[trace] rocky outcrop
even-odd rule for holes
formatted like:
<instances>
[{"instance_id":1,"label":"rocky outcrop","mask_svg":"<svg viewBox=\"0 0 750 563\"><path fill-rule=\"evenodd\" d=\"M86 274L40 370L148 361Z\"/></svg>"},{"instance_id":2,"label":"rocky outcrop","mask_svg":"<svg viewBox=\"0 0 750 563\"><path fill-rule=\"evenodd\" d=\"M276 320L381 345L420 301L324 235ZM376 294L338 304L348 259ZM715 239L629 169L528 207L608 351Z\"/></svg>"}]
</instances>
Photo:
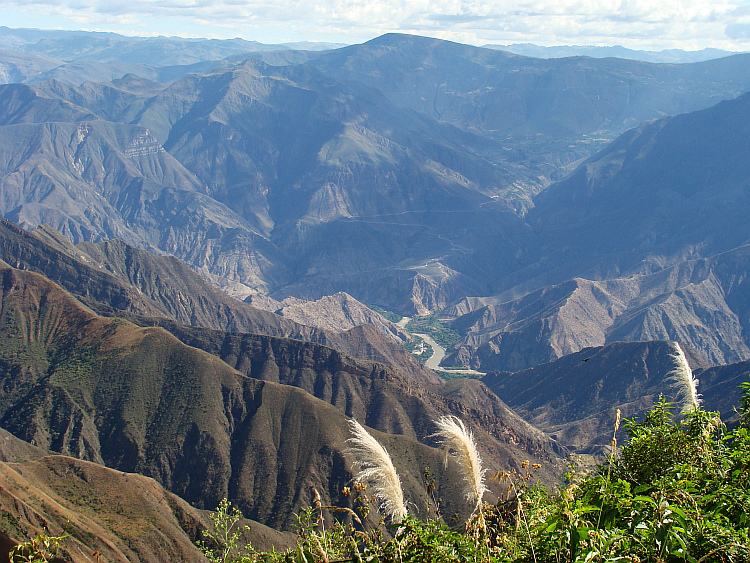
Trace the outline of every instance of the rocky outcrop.
<instances>
[{"instance_id":1,"label":"rocky outcrop","mask_svg":"<svg viewBox=\"0 0 750 563\"><path fill-rule=\"evenodd\" d=\"M361 325L368 325L399 342L409 341L408 333L396 325L344 292L340 292L319 299L315 301L308 301L292 297L287 298L280 302L271 302L261 301L267 308L275 313L304 325L317 327L334 332L343 332ZM250 301L255 304L255 299Z\"/></svg>"},{"instance_id":2,"label":"rocky outcrop","mask_svg":"<svg viewBox=\"0 0 750 563\"><path fill-rule=\"evenodd\" d=\"M485 301L465 301L448 311L448 315L464 310L472 311L451 320L451 326L466 336L453 346L443 365L467 365L477 368L516 371L556 359L589 346L598 346L617 341L641 341L671 339L684 343L703 355L712 364L732 363L750 357L750 343L747 339L750 296L745 279L750 263L750 247L745 246L706 259L688 260L655 273L601 281L578 279L545 288L505 303L484 305Z\"/></svg>"}]
</instances>

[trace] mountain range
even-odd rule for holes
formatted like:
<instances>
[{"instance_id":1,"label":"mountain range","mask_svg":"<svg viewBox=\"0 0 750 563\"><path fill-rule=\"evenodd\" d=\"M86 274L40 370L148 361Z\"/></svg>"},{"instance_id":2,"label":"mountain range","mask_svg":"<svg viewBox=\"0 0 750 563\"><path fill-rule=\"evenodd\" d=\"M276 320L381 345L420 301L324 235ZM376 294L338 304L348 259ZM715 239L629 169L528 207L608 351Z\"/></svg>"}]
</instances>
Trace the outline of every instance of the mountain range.
<instances>
[{"instance_id":1,"label":"mountain range","mask_svg":"<svg viewBox=\"0 0 750 563\"><path fill-rule=\"evenodd\" d=\"M543 46L527 43L517 43L509 45L488 44L484 47L510 52L521 55L540 58L561 58L579 56L598 58L616 58L655 63L672 63L676 64L697 62L730 56L738 53L714 48L706 48L694 51L687 51L680 49L666 49L659 51L636 50L617 45L613 46L596 46L574 45Z\"/></svg>"},{"instance_id":2,"label":"mountain range","mask_svg":"<svg viewBox=\"0 0 750 563\"><path fill-rule=\"evenodd\" d=\"M142 293L97 266L84 264L91 257L48 228L28 234L6 222L1 236L3 249L27 248L18 254L20 270L0 263L3 289L0 311L0 385L5 389L0 404L0 426L27 443L12 441L5 460L20 463L55 452L84 461L43 457L43 467L0 467L0 474L16 480L15 473L33 471L56 491L48 466L80 474L101 473L95 480L103 485L108 472L82 464L88 462L153 478L161 486L197 507L211 509L225 496L256 522L253 534L269 537L262 524L289 530L297 512L311 502L311 487L317 488L326 503L350 503L341 493L352 474L346 452L347 416L353 416L370 426L394 453L409 497L422 510L421 472L429 465L440 478L441 493L453 513L465 511L459 492L451 488L455 467L442 470L441 451L435 447L433 419L453 413L471 425L482 450L496 463L520 469L526 458L545 464L540 477L554 481L566 449L523 421L479 381L466 379L445 384L416 370L410 371L355 358L316 343L271 336L187 326L169 318L168 312L149 317L113 306L126 300L98 302L91 297L116 295L116 289L129 288L132 295ZM44 276L29 270L42 268L70 284L89 305L120 317L101 316ZM179 535L179 549L190 550L184 540L197 540L196 524L187 530L176 507L173 512L182 528L175 528L173 516L165 535ZM117 557L164 560L171 552L154 555L152 547L138 544ZM158 283L167 295L178 296L165 275ZM113 529L116 544L138 532ZM55 251L51 241L58 241L69 252ZM153 261L175 262L172 258L153 256ZM56 493L70 501L71 490ZM364 337L383 334L369 328ZM240 312L250 306L235 300ZM82 260L78 269L69 267L74 260ZM7 486L18 496L17 484ZM88 538L87 549L98 549ZM120 270L128 262L123 252ZM107 281L113 291L101 291ZM102 490L106 503L112 493Z\"/></svg>"},{"instance_id":3,"label":"mountain range","mask_svg":"<svg viewBox=\"0 0 750 563\"><path fill-rule=\"evenodd\" d=\"M705 405L732 422L740 384L750 371L750 324L748 203L750 98L750 55L742 54L683 65L584 57L543 59L416 36L389 34L357 46L265 46L238 41L136 40L108 34L71 34L1 29L0 100L0 381L0 522L17 534L61 525L63 509L45 509L45 501L75 510L76 542L68 554L76 561L97 549L113 560L200 560L193 545L206 521L205 512L226 496L251 520L251 538L287 546L297 511L311 503L313 487L329 505L352 506L341 491L354 475L346 444L350 416L367 425L392 453L416 515L424 514L423 470L431 467L449 512L466 516L453 465L444 466L433 434L435 418L452 414L467 422L492 470L522 470L525 460L541 464L539 479L556 484L570 453L594 456L606 454L617 408L627 417L641 417L661 394L685 408L692 377L675 376L675 356L684 352ZM459 334L442 363L487 372L481 379L442 380L401 346L411 336L364 304L411 316L430 313ZM143 513L117 499L115 485L156 499ZM102 497L100 515L87 510L93 496ZM156 547L165 541L174 547L160 555Z\"/></svg>"},{"instance_id":4,"label":"mountain range","mask_svg":"<svg viewBox=\"0 0 750 563\"><path fill-rule=\"evenodd\" d=\"M573 262L555 281L547 271L541 211L549 184L623 131L646 120L706 107L750 89L747 54L686 65L662 65L614 59L537 59L414 36L387 35L367 43L310 55L306 63L272 66L255 59L162 83L131 75L109 82L86 82L78 86L54 80L34 85L9 84L0 90L0 143L3 216L29 228L46 222L76 242L119 238L132 245L175 255L219 285L232 286L244 295L267 294L279 301L290 296L312 300L343 291L364 302L413 314L439 310L466 296L487 296L528 283L544 284L591 273ZM645 258L650 251L647 244L625 267ZM579 234L573 231L558 237L564 241Z\"/></svg>"},{"instance_id":5,"label":"mountain range","mask_svg":"<svg viewBox=\"0 0 750 563\"><path fill-rule=\"evenodd\" d=\"M525 274L527 287L544 286L515 299L511 292L488 299L466 299L443 313L464 336L443 363L515 370L606 342L663 339L678 340L696 349L715 365L748 359L747 246L750 236L745 220L748 213L748 146L743 140L750 126L750 96L744 95L708 109L658 121L633 129L583 164L565 180L540 193L526 218L538 237L539 253Z\"/></svg>"},{"instance_id":6,"label":"mountain range","mask_svg":"<svg viewBox=\"0 0 750 563\"><path fill-rule=\"evenodd\" d=\"M400 335L400 329L384 319L346 328L339 332L322 330L316 326L303 325L236 300L211 286L196 273L172 257L156 256L116 240L98 244L82 243L77 247L54 230L43 226L30 233L5 220L0 220L0 258L14 267L38 272L76 295L82 302L104 315L136 315L143 324L156 323L156 318L166 318L192 325L237 332L247 332L304 340L331 346L359 358L390 363L415 380L430 383L439 381L432 371L425 369L393 339L393 333ZM315 308L308 304L308 311L316 310L318 316L343 316L343 311L325 305ZM349 298L344 300L348 310L365 310L364 306ZM380 316L370 310L370 317Z\"/></svg>"},{"instance_id":7,"label":"mountain range","mask_svg":"<svg viewBox=\"0 0 750 563\"><path fill-rule=\"evenodd\" d=\"M179 323L166 311L147 317L133 311L126 300L95 301L92 296L117 296L117 288L150 300L132 285L85 261L87 242L74 246L46 226L30 234L6 222L0 236L2 249L21 249L18 269L1 263L0 343L1 427L14 435L0 434L0 487L11 504L2 510L15 524L7 530L21 536L39 528L62 529L64 514L75 514L67 529L77 538L67 551L75 562L96 549L115 560L164 561L197 557L192 544L206 525L205 515L193 507L211 508L225 495L251 519L248 539L258 545L288 546L289 538L264 526L289 530L296 512L311 502L310 486L319 491L325 502L348 506L341 490L352 474L346 452L346 416L353 416L367 424L393 454L410 500L422 507L421 471L428 465L435 473L449 511L463 511L454 465L442 470L442 453L435 447L432 420L452 413L468 423L491 470L522 469L525 459L542 464L537 477L554 484L569 450L588 455L605 452L616 407L627 417L643 416L660 394L684 404L686 382L670 375L675 367L674 342L618 343L584 350L518 373L492 372L483 378L433 382L384 364L358 359L313 342L259 334L224 331ZM689 348L686 353L698 377L706 408L718 409L730 420L738 398L737 384L747 378L747 361L715 368ZM80 301L38 272L42 268L78 290ZM134 489L159 501L143 504L129 491L127 507L115 492ZM124 271L128 251L109 257L109 269ZM180 296L166 286L183 280L158 277L163 296ZM37 499L52 499L62 507L52 511ZM91 498L99 498L96 513L87 510ZM152 256L152 263L174 262L173 258ZM149 276L148 260L140 259L143 276ZM167 551L158 548L165 540L174 546ZM131 310L114 308L120 302ZM109 314L97 315L90 307Z\"/></svg>"}]
</instances>

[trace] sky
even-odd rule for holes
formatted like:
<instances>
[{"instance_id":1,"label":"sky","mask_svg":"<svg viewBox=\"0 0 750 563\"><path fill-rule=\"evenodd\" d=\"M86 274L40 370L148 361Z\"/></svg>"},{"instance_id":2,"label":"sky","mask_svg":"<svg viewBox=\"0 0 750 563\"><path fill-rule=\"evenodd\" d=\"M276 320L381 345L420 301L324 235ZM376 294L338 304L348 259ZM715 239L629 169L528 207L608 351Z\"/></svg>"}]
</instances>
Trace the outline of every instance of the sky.
<instances>
[{"instance_id":1,"label":"sky","mask_svg":"<svg viewBox=\"0 0 750 563\"><path fill-rule=\"evenodd\" d=\"M541 45L621 45L634 49L657 50L672 48L691 50L715 48L737 51L750 50L750 0L483 0L211 0L0 0L0 26L116 32L126 35L149 36L158 35L228 39L236 37L268 43L303 41L321 41L352 44L366 41L387 32L412 33L477 45L491 44L534 43Z\"/></svg>"}]
</instances>

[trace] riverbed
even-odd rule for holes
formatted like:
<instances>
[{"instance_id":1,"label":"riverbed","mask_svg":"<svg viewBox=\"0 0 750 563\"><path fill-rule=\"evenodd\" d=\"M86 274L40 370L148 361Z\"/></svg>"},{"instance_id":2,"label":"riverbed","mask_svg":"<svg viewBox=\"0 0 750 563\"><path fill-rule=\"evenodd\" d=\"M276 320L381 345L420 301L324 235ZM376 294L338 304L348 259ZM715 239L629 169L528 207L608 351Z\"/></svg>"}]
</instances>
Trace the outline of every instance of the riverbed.
<instances>
[{"instance_id":1,"label":"riverbed","mask_svg":"<svg viewBox=\"0 0 750 563\"><path fill-rule=\"evenodd\" d=\"M425 362L425 366L429 369L443 371L448 373L483 376L486 373L466 368L448 368L440 367L440 363L445 356L446 350L436 342L428 334L414 333L413 334L423 339L432 349L433 353L429 359ZM412 318L404 317L396 324L405 329L405 327Z\"/></svg>"}]
</instances>

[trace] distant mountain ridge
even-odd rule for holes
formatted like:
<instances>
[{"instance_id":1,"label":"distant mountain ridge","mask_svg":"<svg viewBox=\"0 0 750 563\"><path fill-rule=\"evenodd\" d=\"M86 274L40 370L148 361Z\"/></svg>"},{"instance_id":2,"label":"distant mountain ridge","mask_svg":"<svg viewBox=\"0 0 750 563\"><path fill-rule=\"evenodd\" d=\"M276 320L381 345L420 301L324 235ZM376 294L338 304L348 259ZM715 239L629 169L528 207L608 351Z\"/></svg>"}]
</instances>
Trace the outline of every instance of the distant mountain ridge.
<instances>
[{"instance_id":1,"label":"distant mountain ridge","mask_svg":"<svg viewBox=\"0 0 750 563\"><path fill-rule=\"evenodd\" d=\"M177 37L130 37L114 33L62 31L27 29L13 29L0 25L0 84L17 83L36 83L48 80L59 80L76 85L89 81L108 82L132 74L160 82L171 82L192 73L206 73L215 68L252 57L287 65L292 61L301 62L321 51L343 47L343 44L307 41L273 45L239 39L218 40L212 39L189 39Z\"/></svg>"},{"instance_id":2,"label":"distant mountain ridge","mask_svg":"<svg viewBox=\"0 0 750 563\"><path fill-rule=\"evenodd\" d=\"M699 62L733 55L738 53L719 49L709 48L693 51L688 51L680 49L667 49L659 51L636 50L617 45L613 46L589 46L579 45L541 46L528 43L507 45L488 44L483 47L506 51L521 55L542 58L558 58L578 56L601 58L613 57L655 63L670 63L677 64Z\"/></svg>"},{"instance_id":3,"label":"distant mountain ridge","mask_svg":"<svg viewBox=\"0 0 750 563\"><path fill-rule=\"evenodd\" d=\"M565 299L569 307L554 306L542 317L497 313L510 328L491 327L493 320L460 323L466 339L450 361L518 370L583 348L619 339L670 338L695 346L713 362L739 362L747 353L742 317L742 285L732 290L731 304L723 296L732 280L706 278L675 287L668 279L660 294L668 303L646 303L651 288L629 289L630 278L658 273L687 260L704 260L750 243L744 223L747 109L750 54L684 65L662 65L617 59L542 60L416 36L389 34L363 44L315 54L304 63L274 66L255 59L185 77L165 85L132 75L108 83L7 85L0 88L0 202L3 215L29 228L46 222L76 242L119 238L129 245L176 256L213 283L238 295L262 295L270 304L292 297L313 302L342 291L358 300L410 315L466 306L468 296L497 304L535 300L535 291ZM596 320L577 327L572 302L596 306L597 295L603 300ZM631 125L637 125L593 156L589 155ZM550 185L583 157L585 161L562 181ZM712 106L646 123L642 120ZM535 343L513 343L531 334Z\"/></svg>"},{"instance_id":4,"label":"distant mountain ridge","mask_svg":"<svg viewBox=\"0 0 750 563\"><path fill-rule=\"evenodd\" d=\"M111 62L145 64L155 66L183 65L225 59L232 56L260 51L297 50L324 50L344 46L336 43L309 41L271 45L236 38L223 40L199 38L164 37L136 37L107 32L63 31L15 28L0 26L0 49L17 51L46 56L68 62L89 60L107 63Z\"/></svg>"},{"instance_id":5,"label":"distant mountain ridge","mask_svg":"<svg viewBox=\"0 0 750 563\"><path fill-rule=\"evenodd\" d=\"M382 91L392 102L464 128L472 128L493 136L543 134L551 138L568 135L599 134L605 131L620 133L647 120L695 110L715 104L726 97L714 95L725 88L735 88L731 98L750 89L738 71L750 64L750 54L740 54L721 59L682 65L663 65L616 59L537 59L430 38L400 34L387 34L362 44L345 47L322 55L310 62L340 80L358 80Z\"/></svg>"},{"instance_id":6,"label":"distant mountain ridge","mask_svg":"<svg viewBox=\"0 0 750 563\"><path fill-rule=\"evenodd\" d=\"M750 89L750 56L741 55L689 65L661 65L609 59L546 61L421 37L391 34L361 45L316 54L305 63L274 66L255 60L184 77L165 85L131 75L109 83L9 85L0 89L0 145L8 166L0 174L3 189L2 214L28 228L46 222L75 241L119 238L132 245L176 255L219 285L244 284L248 293L264 293L279 301L291 296L312 300L343 291L360 300L411 314L438 310L468 295L492 295L538 275L527 266L539 261L539 244L529 222L534 195L625 128L651 118L706 106Z\"/></svg>"}]
</instances>

